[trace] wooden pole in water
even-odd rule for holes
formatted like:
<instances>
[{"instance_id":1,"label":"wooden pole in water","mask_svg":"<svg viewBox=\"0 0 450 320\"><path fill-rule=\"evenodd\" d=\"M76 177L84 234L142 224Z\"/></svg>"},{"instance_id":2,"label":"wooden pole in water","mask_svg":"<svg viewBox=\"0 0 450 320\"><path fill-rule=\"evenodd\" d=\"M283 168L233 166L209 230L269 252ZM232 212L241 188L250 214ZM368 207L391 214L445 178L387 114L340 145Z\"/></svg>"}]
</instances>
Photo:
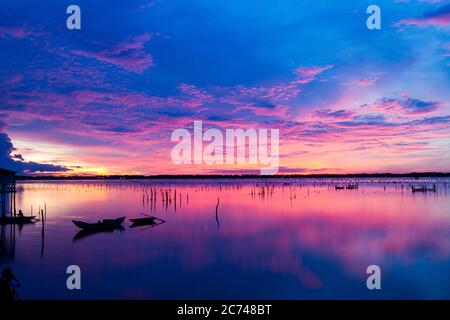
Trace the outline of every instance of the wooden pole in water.
<instances>
[{"instance_id":1,"label":"wooden pole in water","mask_svg":"<svg viewBox=\"0 0 450 320\"><path fill-rule=\"evenodd\" d=\"M220 201L219 196L217 200L216 211L216 219L218 227L219 230L220 228L220 223L218 217L218 209Z\"/></svg>"},{"instance_id":2,"label":"wooden pole in water","mask_svg":"<svg viewBox=\"0 0 450 320\"><path fill-rule=\"evenodd\" d=\"M10 199L10 211L11 211L10 213L12 217L14 216L13 209L13 194L11 194Z\"/></svg>"},{"instance_id":3,"label":"wooden pole in water","mask_svg":"<svg viewBox=\"0 0 450 320\"><path fill-rule=\"evenodd\" d=\"M4 204L5 198L4 194L5 195L3 188L2 184L1 186L0 184L0 199L1 215L3 217L7 216L6 215L5 205Z\"/></svg>"},{"instance_id":4,"label":"wooden pole in water","mask_svg":"<svg viewBox=\"0 0 450 320\"><path fill-rule=\"evenodd\" d=\"M44 255L44 251L45 233L45 221L46 217L44 212L45 211L41 209L40 216L41 214L41 259Z\"/></svg>"},{"instance_id":5,"label":"wooden pole in water","mask_svg":"<svg viewBox=\"0 0 450 320\"><path fill-rule=\"evenodd\" d=\"M14 199L14 216L16 216L16 191L17 193L16 189L16 185L14 183L14 191L13 195Z\"/></svg>"}]
</instances>

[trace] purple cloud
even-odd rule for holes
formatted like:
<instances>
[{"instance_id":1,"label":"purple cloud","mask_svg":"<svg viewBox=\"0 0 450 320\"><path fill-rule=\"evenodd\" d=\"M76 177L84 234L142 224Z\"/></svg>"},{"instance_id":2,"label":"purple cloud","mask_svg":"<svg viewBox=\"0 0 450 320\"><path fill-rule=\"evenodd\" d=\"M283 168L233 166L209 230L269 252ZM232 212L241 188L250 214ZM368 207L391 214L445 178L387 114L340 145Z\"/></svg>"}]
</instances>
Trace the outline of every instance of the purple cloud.
<instances>
[{"instance_id":1,"label":"purple cloud","mask_svg":"<svg viewBox=\"0 0 450 320\"><path fill-rule=\"evenodd\" d=\"M376 83L377 79L375 77L374 79L362 78L363 79L358 79L354 81L353 80L353 84L357 86L358 87L368 87L374 85Z\"/></svg>"},{"instance_id":2,"label":"purple cloud","mask_svg":"<svg viewBox=\"0 0 450 320\"><path fill-rule=\"evenodd\" d=\"M335 66L331 65L327 65L325 66L321 66L303 67L299 67L295 70L295 74L300 78L296 81L299 83L308 83L316 79L316 75L317 76L325 71L333 68Z\"/></svg>"},{"instance_id":3,"label":"purple cloud","mask_svg":"<svg viewBox=\"0 0 450 320\"><path fill-rule=\"evenodd\" d=\"M321 118L327 118L342 119L346 119L351 117L355 114L352 111L343 109L337 110L326 109L322 109L315 112L314 115Z\"/></svg>"},{"instance_id":4,"label":"purple cloud","mask_svg":"<svg viewBox=\"0 0 450 320\"><path fill-rule=\"evenodd\" d=\"M407 97L402 98L404 99L394 99L382 98L376 103L375 108L379 110L397 112L402 111L406 114L411 115L415 115L429 113L434 111L443 106L442 104L432 101L423 101L418 99L414 99Z\"/></svg>"},{"instance_id":5,"label":"purple cloud","mask_svg":"<svg viewBox=\"0 0 450 320\"><path fill-rule=\"evenodd\" d=\"M131 38L116 45L109 49L97 52L93 52L84 50L72 50L73 53L79 56L95 59L99 61L112 64L133 72L141 73L148 68L154 66L154 61L152 55L146 52L145 51L145 45L152 37L148 34L143 34Z\"/></svg>"},{"instance_id":6,"label":"purple cloud","mask_svg":"<svg viewBox=\"0 0 450 320\"><path fill-rule=\"evenodd\" d=\"M22 39L30 37L38 37L46 35L46 33L41 31L31 30L24 26L15 26L11 27L5 26L0 26L0 38L9 38Z\"/></svg>"},{"instance_id":7,"label":"purple cloud","mask_svg":"<svg viewBox=\"0 0 450 320\"><path fill-rule=\"evenodd\" d=\"M425 14L421 17L415 17L401 20L394 25L397 26L406 26L415 25L421 27L426 27L430 25L440 27L448 27L450 24L450 5L446 5L435 10L429 12Z\"/></svg>"}]
</instances>

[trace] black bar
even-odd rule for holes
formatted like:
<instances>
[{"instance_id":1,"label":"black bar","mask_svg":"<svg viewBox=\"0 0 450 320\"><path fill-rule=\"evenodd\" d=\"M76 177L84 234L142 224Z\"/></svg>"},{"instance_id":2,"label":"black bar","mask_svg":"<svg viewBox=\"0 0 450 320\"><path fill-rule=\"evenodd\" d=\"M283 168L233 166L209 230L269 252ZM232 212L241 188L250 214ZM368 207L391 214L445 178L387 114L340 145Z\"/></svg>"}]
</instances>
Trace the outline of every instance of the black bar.
<instances>
[{"instance_id":1,"label":"black bar","mask_svg":"<svg viewBox=\"0 0 450 320\"><path fill-rule=\"evenodd\" d=\"M256 319L260 320L271 319L331 319L339 316L354 317L361 320L370 317L386 318L400 314L402 319L409 315L417 317L423 314L427 319L431 319L434 314L444 314L449 311L450 301L426 301L374 300L344 301L330 300L319 301L313 300L300 301L240 300L234 301L226 300L222 301L195 300L191 301L19 301L8 304L0 305L1 315L9 314L16 316L23 315L35 315L55 316L61 319L77 317L98 316L103 318L110 315L115 319L123 316L126 320L143 319L174 319L178 320L187 319ZM205 308L209 308L210 312L206 318ZM251 306L261 306L255 308Z\"/></svg>"}]
</instances>

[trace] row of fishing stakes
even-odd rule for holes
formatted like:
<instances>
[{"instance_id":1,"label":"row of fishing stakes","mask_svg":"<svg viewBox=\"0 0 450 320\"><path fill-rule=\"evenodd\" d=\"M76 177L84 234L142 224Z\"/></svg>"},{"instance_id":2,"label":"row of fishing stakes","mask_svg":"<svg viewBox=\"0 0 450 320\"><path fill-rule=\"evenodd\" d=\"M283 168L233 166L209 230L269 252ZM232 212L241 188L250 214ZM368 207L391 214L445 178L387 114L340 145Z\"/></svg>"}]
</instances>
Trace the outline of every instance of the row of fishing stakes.
<instances>
[{"instance_id":1,"label":"row of fishing stakes","mask_svg":"<svg viewBox=\"0 0 450 320\"><path fill-rule=\"evenodd\" d=\"M252 187L249 194L253 198L259 197L258 198L263 199L272 197L280 188L283 194L287 191L289 194L289 198L291 201L297 198L297 193L298 189L307 188L307 193L303 196L306 198L310 196L310 192L313 194L317 194L321 192L315 188L327 186L329 190L335 190L336 182L329 183L325 182L318 182L305 184L297 182L293 184L289 182L286 182L282 184L274 184L270 183L266 184L258 184ZM149 187L145 185L141 185L141 191L143 191L142 200L143 206L150 205L150 210L155 211L157 199L159 196L161 200L161 207L167 210L172 204L175 211L182 207L183 201L182 202L183 197L177 188L165 188L165 186L161 186ZM243 185L236 184L236 185L231 184L229 185L221 185L212 187L206 186L200 186L196 189L194 189L195 192L213 190L221 191L224 189L239 189L243 188ZM395 184L393 186L394 189L403 191L407 186ZM188 205L189 199L189 192L186 195L186 202ZM388 183L387 185L383 185L383 190L386 192ZM364 195L365 191L363 186L361 190ZM179 187L183 190L183 184ZM407 188L411 189L411 184ZM446 186L444 192L446 192Z\"/></svg>"},{"instance_id":2,"label":"row of fishing stakes","mask_svg":"<svg viewBox=\"0 0 450 320\"><path fill-rule=\"evenodd\" d=\"M173 189L161 189L159 191L162 202L162 207L167 210L173 199L174 206L174 210L177 211L177 202L180 209L182 205L182 194L178 192L178 198L177 195L177 189L171 190ZM142 198L142 202L143 206L150 205L150 211L156 210L156 206L157 196L158 192L156 188L150 188L149 192L145 188ZM186 203L189 204L189 194L186 194Z\"/></svg>"}]
</instances>

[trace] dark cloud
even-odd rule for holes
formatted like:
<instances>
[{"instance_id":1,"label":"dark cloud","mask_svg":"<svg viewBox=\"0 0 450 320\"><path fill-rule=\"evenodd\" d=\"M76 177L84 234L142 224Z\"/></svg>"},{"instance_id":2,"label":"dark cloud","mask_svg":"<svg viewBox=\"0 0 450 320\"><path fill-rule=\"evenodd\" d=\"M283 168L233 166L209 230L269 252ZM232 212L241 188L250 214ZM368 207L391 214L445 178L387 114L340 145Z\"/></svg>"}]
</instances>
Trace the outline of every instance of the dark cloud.
<instances>
[{"instance_id":1,"label":"dark cloud","mask_svg":"<svg viewBox=\"0 0 450 320\"><path fill-rule=\"evenodd\" d=\"M416 113L420 113L429 112L436 110L440 105L438 102L434 102L424 101L421 100L408 98L408 99L404 100L403 103L404 107Z\"/></svg>"},{"instance_id":2,"label":"dark cloud","mask_svg":"<svg viewBox=\"0 0 450 320\"><path fill-rule=\"evenodd\" d=\"M319 122L320 123L315 123L308 126L308 129L302 130L300 132L300 136L312 136L325 134L329 134L340 133L345 132L345 129L337 127L337 126Z\"/></svg>"},{"instance_id":3,"label":"dark cloud","mask_svg":"<svg viewBox=\"0 0 450 320\"><path fill-rule=\"evenodd\" d=\"M353 117L351 121L343 121L338 123L339 125L351 127L364 126L392 126L393 124L386 122L385 116L381 114L367 114L363 115L360 115Z\"/></svg>"},{"instance_id":4,"label":"dark cloud","mask_svg":"<svg viewBox=\"0 0 450 320\"><path fill-rule=\"evenodd\" d=\"M21 161L25 161L25 160L21 154L15 154L11 156L13 159Z\"/></svg>"},{"instance_id":5,"label":"dark cloud","mask_svg":"<svg viewBox=\"0 0 450 320\"><path fill-rule=\"evenodd\" d=\"M205 119L212 121L228 121L232 120L232 117L229 115L213 115L209 116Z\"/></svg>"},{"instance_id":6,"label":"dark cloud","mask_svg":"<svg viewBox=\"0 0 450 320\"><path fill-rule=\"evenodd\" d=\"M395 99L383 98L378 101L379 107L385 110L390 111L397 109L401 109L403 111L408 114L420 114L433 112L437 109L443 105L438 102L434 101L426 101L406 97L402 99Z\"/></svg>"},{"instance_id":7,"label":"dark cloud","mask_svg":"<svg viewBox=\"0 0 450 320\"><path fill-rule=\"evenodd\" d=\"M5 133L0 132L0 168L8 169L15 171L19 173L31 174L38 173L48 173L65 172L71 170L63 166L54 165L50 164L42 164L34 162L28 162L22 161L23 157L20 155L15 155L11 156L11 154L14 150L14 147L8 135ZM0 122L0 128L1 126L1 120Z\"/></svg>"},{"instance_id":8,"label":"dark cloud","mask_svg":"<svg viewBox=\"0 0 450 320\"><path fill-rule=\"evenodd\" d=\"M443 15L450 14L450 4L449 4L442 7L436 9L432 11L430 11L424 14L424 17L434 17Z\"/></svg>"},{"instance_id":9,"label":"dark cloud","mask_svg":"<svg viewBox=\"0 0 450 320\"><path fill-rule=\"evenodd\" d=\"M352 116L353 114L353 112L349 110L342 109L338 110L324 109L323 110L319 110L315 112L315 115L320 117L335 118L348 118Z\"/></svg>"},{"instance_id":10,"label":"dark cloud","mask_svg":"<svg viewBox=\"0 0 450 320\"><path fill-rule=\"evenodd\" d=\"M4 129L7 125L5 122L0 119L0 130ZM5 117L5 115L1 114L0 113L0 117Z\"/></svg>"},{"instance_id":11,"label":"dark cloud","mask_svg":"<svg viewBox=\"0 0 450 320\"><path fill-rule=\"evenodd\" d=\"M450 124L450 116L437 116L435 117L430 117L422 119L417 120L410 122L410 124L415 125L435 125L446 124Z\"/></svg>"}]
</instances>

